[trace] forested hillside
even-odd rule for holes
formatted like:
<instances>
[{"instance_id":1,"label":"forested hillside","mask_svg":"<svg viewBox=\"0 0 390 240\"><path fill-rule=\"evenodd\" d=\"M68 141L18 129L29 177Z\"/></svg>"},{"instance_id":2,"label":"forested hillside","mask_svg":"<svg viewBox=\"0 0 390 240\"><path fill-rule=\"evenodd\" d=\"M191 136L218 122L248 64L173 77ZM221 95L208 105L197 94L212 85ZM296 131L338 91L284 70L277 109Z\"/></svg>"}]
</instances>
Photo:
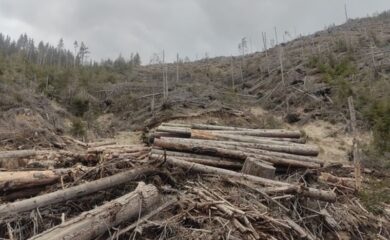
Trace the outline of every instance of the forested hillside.
<instances>
[{"instance_id":1,"label":"forested hillside","mask_svg":"<svg viewBox=\"0 0 390 240\"><path fill-rule=\"evenodd\" d=\"M365 131L372 130L375 149L381 152L389 151L389 117L390 28L390 17L387 11L375 17L351 20L340 26L331 26L310 36L299 37L289 42L276 45L274 39L263 35L266 44L263 53L249 53L244 40L240 43L240 55L233 57L206 58L192 62L178 58L176 62L167 64L161 55L155 54L148 64L142 65L138 53L126 59L121 55L117 59L96 62L89 59L89 49L85 43L74 41L72 50L65 49L62 38L56 46L41 42L37 44L25 34L14 40L0 34L0 51L1 131L2 144L12 143L22 139L40 139L41 132L54 138L62 134L71 134L81 137L93 138L97 136L107 136L121 129L141 129L149 124L171 118L190 110L203 109L238 109L245 111L245 106L260 106L281 116L289 123L301 124L316 119L322 119L331 122L348 122L347 97L353 96L357 110L359 128ZM37 115L32 124L30 115ZM21 112L26 116L20 117Z\"/></svg>"}]
</instances>

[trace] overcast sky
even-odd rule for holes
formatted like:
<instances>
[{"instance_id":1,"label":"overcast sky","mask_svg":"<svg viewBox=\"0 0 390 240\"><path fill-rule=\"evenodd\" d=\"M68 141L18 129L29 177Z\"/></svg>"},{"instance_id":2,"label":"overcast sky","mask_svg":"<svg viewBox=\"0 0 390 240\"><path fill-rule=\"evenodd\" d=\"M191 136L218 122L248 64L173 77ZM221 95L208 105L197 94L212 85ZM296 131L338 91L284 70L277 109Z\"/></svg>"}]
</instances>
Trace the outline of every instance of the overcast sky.
<instances>
[{"instance_id":1,"label":"overcast sky","mask_svg":"<svg viewBox=\"0 0 390 240\"><path fill-rule=\"evenodd\" d=\"M273 35L274 25L278 29L280 41L283 32L288 31L293 38L295 33L305 35L320 30L333 23L340 24L345 21L344 4L346 0L0 0L0 32L16 38L22 33L26 33L37 41L44 40L56 45L59 39L63 38L67 47L72 49L73 40L83 41L89 46L92 57L96 60L103 58L116 58L121 52L124 57L128 57L131 52L139 52L144 63L148 63L152 53L161 53L163 48L168 59L173 60L178 52L182 57L187 56L191 59L202 58L207 51L209 56L229 55L238 53L237 47L241 38L246 36L248 40L248 47L252 47L253 51L260 49L262 31L268 32L268 36ZM347 0L348 13L351 18L363 17L376 12L390 9L390 0Z\"/></svg>"}]
</instances>

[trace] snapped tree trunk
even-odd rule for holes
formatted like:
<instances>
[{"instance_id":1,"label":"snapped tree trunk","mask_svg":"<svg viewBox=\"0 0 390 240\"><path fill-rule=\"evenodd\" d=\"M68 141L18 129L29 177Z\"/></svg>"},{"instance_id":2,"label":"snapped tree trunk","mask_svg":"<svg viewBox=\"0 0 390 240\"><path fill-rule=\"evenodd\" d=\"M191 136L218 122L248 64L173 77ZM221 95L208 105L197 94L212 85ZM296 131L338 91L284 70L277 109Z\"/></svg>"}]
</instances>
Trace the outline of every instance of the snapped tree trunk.
<instances>
[{"instance_id":1,"label":"snapped tree trunk","mask_svg":"<svg viewBox=\"0 0 390 240\"><path fill-rule=\"evenodd\" d=\"M78 240L94 239L111 228L125 221L132 220L149 211L161 200L157 188L152 185L146 185L142 182L140 182L134 191L119 198L113 200L92 210L85 212L74 218L31 238L35 240L69 239Z\"/></svg>"}]
</instances>

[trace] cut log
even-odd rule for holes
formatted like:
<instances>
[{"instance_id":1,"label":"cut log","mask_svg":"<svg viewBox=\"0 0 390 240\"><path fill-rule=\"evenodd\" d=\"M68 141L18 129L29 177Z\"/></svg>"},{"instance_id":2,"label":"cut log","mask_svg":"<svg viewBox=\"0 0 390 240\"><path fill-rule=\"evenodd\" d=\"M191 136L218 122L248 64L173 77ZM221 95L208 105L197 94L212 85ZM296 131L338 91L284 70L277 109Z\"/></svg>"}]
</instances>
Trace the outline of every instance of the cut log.
<instances>
[{"instance_id":1,"label":"cut log","mask_svg":"<svg viewBox=\"0 0 390 240\"><path fill-rule=\"evenodd\" d=\"M280 187L292 187L295 193L301 194L302 196L315 199L324 201L333 202L336 200L336 194L331 191L326 191L312 188L308 188L297 185L292 184L255 176L235 172L230 170L222 169L214 167L202 165L203 164L192 163L177 159L173 157L166 157L166 161L170 164L178 166L192 171L204 173L220 175L230 177L234 177L243 180L251 181L260 184L267 186Z\"/></svg>"},{"instance_id":2,"label":"cut log","mask_svg":"<svg viewBox=\"0 0 390 240\"><path fill-rule=\"evenodd\" d=\"M254 154L248 153L247 156L250 157L256 158L256 159L264 161L271 163L276 166L290 167L295 168L319 168L322 166L319 164L311 162L307 162L296 160L282 158L271 156L267 156Z\"/></svg>"},{"instance_id":3,"label":"cut log","mask_svg":"<svg viewBox=\"0 0 390 240\"><path fill-rule=\"evenodd\" d=\"M74 175L81 171L83 172L87 171L87 168L79 166L75 168L63 169L58 169L39 171L24 171L4 172L0 172L0 191L5 191L21 189L47 185L52 184L58 181L62 177L60 176Z\"/></svg>"},{"instance_id":4,"label":"cut log","mask_svg":"<svg viewBox=\"0 0 390 240\"><path fill-rule=\"evenodd\" d=\"M136 179L140 177L155 174L159 172L155 170L148 168L138 168L140 169L135 169L124 172L108 177L76 186L42 195L27 199L11 203L0 205L0 220L11 217L18 213L32 210L33 209L61 202L74 198L78 198L99 191L107 189Z\"/></svg>"},{"instance_id":5,"label":"cut log","mask_svg":"<svg viewBox=\"0 0 390 240\"><path fill-rule=\"evenodd\" d=\"M191 130L194 131L203 131L208 132L212 134L236 135L250 136L255 137L260 137L277 139L280 138L285 140L286 141L293 141L299 139L301 139L302 135L301 135L300 131L292 131L280 129L252 129L250 130L211 130L207 131L203 130ZM302 141L297 141L299 142L303 141L301 140Z\"/></svg>"},{"instance_id":6,"label":"cut log","mask_svg":"<svg viewBox=\"0 0 390 240\"><path fill-rule=\"evenodd\" d=\"M190 128L180 127L175 127L163 126L159 126L156 130L159 132L164 132L180 134L189 137L191 137L191 130Z\"/></svg>"},{"instance_id":7,"label":"cut log","mask_svg":"<svg viewBox=\"0 0 390 240\"><path fill-rule=\"evenodd\" d=\"M285 141L272 140L272 138L255 137L251 136L244 136L236 134L226 134L220 133L216 131L212 132L210 131L196 130L192 130L191 133L191 138L199 139L212 140L225 140L229 141L246 142L252 143L267 144L279 145L294 146L303 146L301 145L302 144Z\"/></svg>"},{"instance_id":8,"label":"cut log","mask_svg":"<svg viewBox=\"0 0 390 240\"><path fill-rule=\"evenodd\" d=\"M90 148L86 151L89 153L100 153L104 152L106 153L113 152L120 153L118 152L125 153L131 153L141 151L148 151L151 149L150 148L143 145L109 145L107 146L102 146L98 147Z\"/></svg>"},{"instance_id":9,"label":"cut log","mask_svg":"<svg viewBox=\"0 0 390 240\"><path fill-rule=\"evenodd\" d=\"M242 168L241 172L245 174L257 176L270 179L273 179L275 175L275 170L277 170L273 166L258 160L251 158L247 158Z\"/></svg>"},{"instance_id":10,"label":"cut log","mask_svg":"<svg viewBox=\"0 0 390 240\"><path fill-rule=\"evenodd\" d=\"M160 200L160 196L156 187L152 185L145 185L142 181L134 191L119 198L113 200L92 210L85 212L74 218L33 237L30 239L39 240L66 239L80 240L93 239L106 232L109 229L125 221L133 220L152 209Z\"/></svg>"},{"instance_id":11,"label":"cut log","mask_svg":"<svg viewBox=\"0 0 390 240\"><path fill-rule=\"evenodd\" d=\"M225 126L212 125L204 124L188 124L168 123L164 123L161 125L165 127L176 128L190 128L200 130L204 130L221 131L221 133L225 132L227 134L236 134L238 131L240 135L244 135L259 136L266 137L299 138L301 137L301 132L295 130L273 129L255 129L235 127Z\"/></svg>"},{"instance_id":12,"label":"cut log","mask_svg":"<svg viewBox=\"0 0 390 240\"><path fill-rule=\"evenodd\" d=\"M180 151L185 151L200 154L204 154L208 155L217 156L236 159L245 160L247 156L243 152L225 149L213 147L208 147L204 145L200 144L194 144L180 141L184 139L172 138L162 138L160 139L156 139L154 144L159 147L166 149Z\"/></svg>"},{"instance_id":13,"label":"cut log","mask_svg":"<svg viewBox=\"0 0 390 240\"><path fill-rule=\"evenodd\" d=\"M220 160L208 159L207 156L204 156L204 158L194 158L186 157L174 156L178 159L186 161L191 162L202 164L209 166L219 167L220 168L237 169L241 169L243 165L243 164L239 162L235 162ZM157 158L164 159L164 154L151 154L150 156L153 158ZM170 155L166 154L168 155L166 156L172 156Z\"/></svg>"},{"instance_id":14,"label":"cut log","mask_svg":"<svg viewBox=\"0 0 390 240\"><path fill-rule=\"evenodd\" d=\"M159 149L153 148L150 153L153 154L163 155L166 154L169 156L180 157L198 159L205 159L205 158L209 160L222 161L237 162L237 160L235 159L226 158L213 156L196 154L192 153L183 152L171 151L170 151Z\"/></svg>"},{"instance_id":15,"label":"cut log","mask_svg":"<svg viewBox=\"0 0 390 240\"><path fill-rule=\"evenodd\" d=\"M164 132L151 132L153 133L149 133L147 136L148 143L153 143L155 138L167 137L171 137L186 138L189 136L185 134L176 133Z\"/></svg>"},{"instance_id":16,"label":"cut log","mask_svg":"<svg viewBox=\"0 0 390 240\"><path fill-rule=\"evenodd\" d=\"M180 139L181 142L190 143L197 143L209 146L227 149L241 151L247 153L251 153L259 155L271 156L301 161L317 163L324 166L324 161L318 159L313 157L308 156L304 156L293 154L276 152L259 149L256 148L258 144L250 143L245 143L225 141L204 140L194 139Z\"/></svg>"},{"instance_id":17,"label":"cut log","mask_svg":"<svg viewBox=\"0 0 390 240\"><path fill-rule=\"evenodd\" d=\"M309 156L316 156L319 154L319 150L317 146L313 146L298 144L298 146L289 146L279 145L269 144L249 143L242 143L243 146L250 146L253 148L277 152L280 152L294 154ZM192 144L197 143L206 144L210 143L211 140L202 140L190 139L168 138L163 137L158 140L162 140L176 142L188 143ZM230 142L228 141L223 141L224 144ZM219 141L215 141L213 142L217 142Z\"/></svg>"},{"instance_id":18,"label":"cut log","mask_svg":"<svg viewBox=\"0 0 390 240\"><path fill-rule=\"evenodd\" d=\"M17 150L13 151L6 151L0 152L0 161L1 159L5 159L14 158L12 159L18 158L22 158L29 157L37 155L38 151L34 150Z\"/></svg>"}]
</instances>

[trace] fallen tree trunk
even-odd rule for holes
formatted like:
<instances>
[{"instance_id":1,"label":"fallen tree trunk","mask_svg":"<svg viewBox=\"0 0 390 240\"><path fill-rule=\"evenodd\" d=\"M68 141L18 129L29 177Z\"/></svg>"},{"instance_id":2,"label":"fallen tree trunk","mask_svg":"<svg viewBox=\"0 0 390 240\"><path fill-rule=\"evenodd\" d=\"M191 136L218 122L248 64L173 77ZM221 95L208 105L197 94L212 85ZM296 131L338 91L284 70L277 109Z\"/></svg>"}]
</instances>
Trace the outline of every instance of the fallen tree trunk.
<instances>
[{"instance_id":1,"label":"fallen tree trunk","mask_svg":"<svg viewBox=\"0 0 390 240\"><path fill-rule=\"evenodd\" d=\"M175 156L177 159L186 161L191 162L197 163L209 166L217 167L221 168L236 169L241 169L243 165L243 164L239 162L235 162L220 160L208 159L205 155L203 159L199 158L184 157L176 156ZM151 154L150 157L155 158L164 159L166 155L162 154ZM167 154L167 156L172 156L168 154Z\"/></svg>"},{"instance_id":2,"label":"fallen tree trunk","mask_svg":"<svg viewBox=\"0 0 390 240\"><path fill-rule=\"evenodd\" d=\"M189 136L187 135L178 133L162 132L151 132L153 133L149 133L147 136L148 143L153 143L155 138L168 137L182 138L186 138Z\"/></svg>"},{"instance_id":3,"label":"fallen tree trunk","mask_svg":"<svg viewBox=\"0 0 390 240\"><path fill-rule=\"evenodd\" d=\"M212 130L223 131L232 132L233 135L237 131L246 132L250 132L253 134L258 134L255 136L260 136L262 133L262 136L267 137L277 137L296 138L300 138L302 134L298 131L293 130L275 129L255 129L245 128L226 126L213 125L203 124L189 124L167 123L163 123L162 126L170 127L183 128L190 128L200 130ZM246 134L241 134L244 135Z\"/></svg>"},{"instance_id":4,"label":"fallen tree trunk","mask_svg":"<svg viewBox=\"0 0 390 240\"><path fill-rule=\"evenodd\" d=\"M193 144L180 141L183 139L169 138L162 138L160 139L156 139L154 144L157 146L165 149L181 151L186 151L195 153L202 154L217 156L236 159L245 160L247 156L243 152L213 147L208 147L204 145L198 144Z\"/></svg>"},{"instance_id":5,"label":"fallen tree trunk","mask_svg":"<svg viewBox=\"0 0 390 240\"><path fill-rule=\"evenodd\" d=\"M301 133L298 131L292 131L280 129L252 129L250 130L191 130L194 131L206 131L212 134L236 135L249 136L255 137L272 138L276 140L279 138L279 139L283 139L286 141L293 141L298 139L302 139Z\"/></svg>"},{"instance_id":6,"label":"fallen tree trunk","mask_svg":"<svg viewBox=\"0 0 390 240\"><path fill-rule=\"evenodd\" d=\"M277 170L273 166L258 160L251 158L247 158L243 166L241 171L242 173L261 177L271 179L273 179L275 175L275 170Z\"/></svg>"},{"instance_id":7,"label":"fallen tree trunk","mask_svg":"<svg viewBox=\"0 0 390 240\"><path fill-rule=\"evenodd\" d=\"M297 160L287 159L271 156L258 155L256 154L247 153L247 156L271 163L277 166L293 167L300 168L319 168L322 166L321 165L316 163L299 161Z\"/></svg>"},{"instance_id":8,"label":"fallen tree trunk","mask_svg":"<svg viewBox=\"0 0 390 240\"><path fill-rule=\"evenodd\" d=\"M192 158L199 159L203 159L207 158L209 160L222 161L237 162L237 160L235 159L226 158L213 156L196 154L192 153L183 152L171 151L164 150L160 149L153 148L150 153L153 154L163 155L166 154L169 156L179 157Z\"/></svg>"},{"instance_id":9,"label":"fallen tree trunk","mask_svg":"<svg viewBox=\"0 0 390 240\"><path fill-rule=\"evenodd\" d=\"M37 153L40 151L34 150L17 150L13 151L4 151L0 152L0 160L4 159L15 158L22 158L29 157L37 155Z\"/></svg>"},{"instance_id":10,"label":"fallen tree trunk","mask_svg":"<svg viewBox=\"0 0 390 240\"><path fill-rule=\"evenodd\" d=\"M313 168L321 166L318 163L308 162L290 159L284 159L287 161L283 161L284 158L279 157L262 155L257 153L251 153L247 151L233 150L217 147L212 146L205 144L194 143L189 141L182 141L183 139L160 138L162 139L156 139L155 145L165 149L191 152L195 153L204 154L229 158L241 160L245 160L249 156L256 158L270 159L275 162L281 165L303 167L308 167Z\"/></svg>"},{"instance_id":11,"label":"fallen tree trunk","mask_svg":"<svg viewBox=\"0 0 390 240\"><path fill-rule=\"evenodd\" d=\"M79 166L75 168L62 169L58 169L38 171L22 171L4 172L0 172L0 191L5 191L21 189L30 188L34 187L47 185L52 184L58 181L63 176L74 175L81 171L85 172L88 168Z\"/></svg>"},{"instance_id":12,"label":"fallen tree trunk","mask_svg":"<svg viewBox=\"0 0 390 240\"><path fill-rule=\"evenodd\" d=\"M109 229L125 221L135 219L151 209L161 200L157 188L152 185L146 185L142 182L140 182L134 191L119 198L113 200L92 210L83 213L72 219L31 238L37 240L66 239L81 240L90 239L94 239L105 232Z\"/></svg>"},{"instance_id":13,"label":"fallen tree trunk","mask_svg":"<svg viewBox=\"0 0 390 240\"><path fill-rule=\"evenodd\" d=\"M166 160L169 164L175 165L192 171L211 174L233 177L243 180L251 181L257 183L267 186L278 187L291 187L295 193L301 194L302 196L315 199L324 201L333 202L336 200L336 195L334 192L321 190L312 188L308 188L297 185L259 177L236 172L224 169L202 165L203 164L192 163L177 159L173 157L167 157Z\"/></svg>"},{"instance_id":14,"label":"fallen tree trunk","mask_svg":"<svg viewBox=\"0 0 390 240\"><path fill-rule=\"evenodd\" d=\"M147 168L139 168L120 173L115 175L79 185L65 189L38 196L28 199L18 201L1 205L0 206L0 220L11 217L21 212L29 211L33 209L65 201L74 198L78 198L89 194L95 192L103 190L128 182L136 179L140 177L155 174L160 172L153 169Z\"/></svg>"},{"instance_id":15,"label":"fallen tree trunk","mask_svg":"<svg viewBox=\"0 0 390 240\"><path fill-rule=\"evenodd\" d=\"M289 159L297 160L307 162L313 162L322 165L324 164L324 161L318 159L313 157L307 156L298 155L294 154L277 152L259 149L256 147L259 145L252 143L246 143L226 141L203 140L195 139L180 139L181 142L190 143L195 143L215 147L239 151L261 155L271 156ZM176 140L178 139L173 139Z\"/></svg>"},{"instance_id":16,"label":"fallen tree trunk","mask_svg":"<svg viewBox=\"0 0 390 240\"><path fill-rule=\"evenodd\" d=\"M186 137L191 137L191 128L179 127L160 126L159 126L156 130L159 132L163 132L179 134L182 135Z\"/></svg>"},{"instance_id":17,"label":"fallen tree trunk","mask_svg":"<svg viewBox=\"0 0 390 240\"><path fill-rule=\"evenodd\" d=\"M292 146L296 146L298 147L303 146L299 143L295 143L286 141L281 141L275 140L268 138L258 137L248 136L244 136L237 134L226 134L220 133L217 131L212 132L210 131L196 130L192 130L191 137L192 138L198 139L213 140L224 140L242 142L256 143L265 144L281 145Z\"/></svg>"}]
</instances>

